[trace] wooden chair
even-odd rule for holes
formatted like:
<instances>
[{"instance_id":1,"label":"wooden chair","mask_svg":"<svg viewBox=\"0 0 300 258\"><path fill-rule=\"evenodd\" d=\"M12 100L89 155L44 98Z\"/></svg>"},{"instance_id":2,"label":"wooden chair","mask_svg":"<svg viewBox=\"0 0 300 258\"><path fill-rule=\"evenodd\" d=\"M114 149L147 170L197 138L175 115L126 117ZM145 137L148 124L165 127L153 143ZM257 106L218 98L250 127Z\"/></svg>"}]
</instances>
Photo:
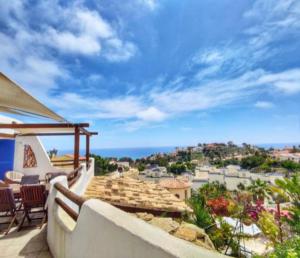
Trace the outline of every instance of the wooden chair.
<instances>
[{"instance_id":1,"label":"wooden chair","mask_svg":"<svg viewBox=\"0 0 300 258\"><path fill-rule=\"evenodd\" d=\"M18 224L18 222L16 216L17 216L16 211L16 205L12 189L8 187L1 187L0 190L0 213L4 213L5 214L0 216L1 217L11 218L12 219L8 222L0 223L3 224L9 224L9 225L5 233L6 236L9 232L14 223L16 223L17 226Z\"/></svg>"},{"instance_id":2,"label":"wooden chair","mask_svg":"<svg viewBox=\"0 0 300 258\"><path fill-rule=\"evenodd\" d=\"M46 192L45 185L42 185L38 184L36 185L25 185L21 186L20 190L24 212L21 222L19 225L18 230L19 231L23 225L26 217L29 223L32 220L38 219L42 219L42 221L40 227L41 228L46 220L47 216L47 211L45 207L46 201ZM29 216L35 213L43 213L43 217L35 218Z\"/></svg>"}]
</instances>

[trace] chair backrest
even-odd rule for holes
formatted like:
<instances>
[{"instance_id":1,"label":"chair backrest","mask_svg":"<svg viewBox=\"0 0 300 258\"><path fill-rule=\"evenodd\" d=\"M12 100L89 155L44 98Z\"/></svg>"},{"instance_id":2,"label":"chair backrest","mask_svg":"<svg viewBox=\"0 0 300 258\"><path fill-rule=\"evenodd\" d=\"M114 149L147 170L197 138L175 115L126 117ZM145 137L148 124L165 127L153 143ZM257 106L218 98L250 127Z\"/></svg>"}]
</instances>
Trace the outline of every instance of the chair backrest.
<instances>
[{"instance_id":1,"label":"chair backrest","mask_svg":"<svg viewBox=\"0 0 300 258\"><path fill-rule=\"evenodd\" d=\"M45 185L42 185L39 184L35 185L25 185L21 186L20 190L21 194L22 201L25 208L43 207L44 206L46 202Z\"/></svg>"},{"instance_id":2,"label":"chair backrest","mask_svg":"<svg viewBox=\"0 0 300 258\"><path fill-rule=\"evenodd\" d=\"M12 189L8 187L1 187L0 190L0 212L14 211L16 209L16 205Z\"/></svg>"},{"instance_id":3,"label":"chair backrest","mask_svg":"<svg viewBox=\"0 0 300 258\"><path fill-rule=\"evenodd\" d=\"M20 172L14 171L8 171L5 176L10 179L15 180L21 180L22 176L24 176L24 174Z\"/></svg>"}]
</instances>

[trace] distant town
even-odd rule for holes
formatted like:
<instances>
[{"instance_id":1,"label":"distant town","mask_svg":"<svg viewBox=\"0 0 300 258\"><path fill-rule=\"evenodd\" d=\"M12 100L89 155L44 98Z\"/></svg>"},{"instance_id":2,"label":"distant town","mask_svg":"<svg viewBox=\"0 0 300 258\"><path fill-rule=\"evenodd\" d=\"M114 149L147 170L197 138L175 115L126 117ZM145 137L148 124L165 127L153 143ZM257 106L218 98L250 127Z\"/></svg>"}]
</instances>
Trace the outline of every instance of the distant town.
<instances>
[{"instance_id":1,"label":"distant town","mask_svg":"<svg viewBox=\"0 0 300 258\"><path fill-rule=\"evenodd\" d=\"M226 143L201 143L196 146L180 147L176 148L174 152L168 153L156 153L144 158L134 160L129 157L125 157L118 159L113 157L109 158L102 158L95 155L96 159L96 174L101 175L116 171L135 171L139 179L158 182L163 179L178 177L183 178L191 182L193 190L208 182L218 182L225 185L230 190L236 190L250 185L252 181L259 179L266 182L274 184L276 179L281 179L285 177L289 177L291 173L300 170L300 146L287 146L282 149L276 149L272 148L266 149L244 143L240 146L231 142Z\"/></svg>"}]
</instances>

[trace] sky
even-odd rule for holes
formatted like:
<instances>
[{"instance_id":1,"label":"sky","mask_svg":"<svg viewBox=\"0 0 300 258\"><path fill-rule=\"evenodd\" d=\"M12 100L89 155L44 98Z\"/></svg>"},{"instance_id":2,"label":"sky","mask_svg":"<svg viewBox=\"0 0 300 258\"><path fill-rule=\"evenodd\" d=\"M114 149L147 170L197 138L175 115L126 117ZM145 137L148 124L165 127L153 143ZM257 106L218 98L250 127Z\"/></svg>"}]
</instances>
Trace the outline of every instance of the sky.
<instances>
[{"instance_id":1,"label":"sky","mask_svg":"<svg viewBox=\"0 0 300 258\"><path fill-rule=\"evenodd\" d=\"M151 146L177 146L192 145L202 142L226 142L231 140L237 143L286 143L300 142L300 0L294 0L184 0L135 0L121 1L115 0L63 1L51 0L37 1L15 0L10 1L0 0L0 70L53 110L71 122L89 122L93 131L98 131L100 135L92 139L92 148L105 148ZM73 138L44 138L46 148L70 149L73 145ZM41 121L32 118L22 117L24 122Z\"/></svg>"}]
</instances>

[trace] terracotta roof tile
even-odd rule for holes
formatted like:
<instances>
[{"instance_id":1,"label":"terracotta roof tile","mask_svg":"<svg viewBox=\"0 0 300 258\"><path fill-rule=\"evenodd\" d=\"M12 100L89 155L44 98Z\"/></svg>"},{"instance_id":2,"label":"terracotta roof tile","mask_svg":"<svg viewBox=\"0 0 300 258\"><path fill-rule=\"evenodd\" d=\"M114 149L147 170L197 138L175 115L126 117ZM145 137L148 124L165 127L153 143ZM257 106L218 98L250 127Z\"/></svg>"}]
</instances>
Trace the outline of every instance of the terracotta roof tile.
<instances>
[{"instance_id":1,"label":"terracotta roof tile","mask_svg":"<svg viewBox=\"0 0 300 258\"><path fill-rule=\"evenodd\" d=\"M185 202L179 200L177 197L161 186L155 183L151 182L138 180L130 178L115 178L113 179L108 176L97 176L92 179L85 193L85 197L99 199L106 201L110 203L125 207L136 207L145 209L149 209L172 212L192 212L191 208L187 206Z\"/></svg>"},{"instance_id":2,"label":"terracotta roof tile","mask_svg":"<svg viewBox=\"0 0 300 258\"><path fill-rule=\"evenodd\" d=\"M180 189L187 188L191 187L191 183L186 180L182 180L175 178L171 178L173 179L166 179L162 180L159 182L160 186L164 187L168 189Z\"/></svg>"}]
</instances>

